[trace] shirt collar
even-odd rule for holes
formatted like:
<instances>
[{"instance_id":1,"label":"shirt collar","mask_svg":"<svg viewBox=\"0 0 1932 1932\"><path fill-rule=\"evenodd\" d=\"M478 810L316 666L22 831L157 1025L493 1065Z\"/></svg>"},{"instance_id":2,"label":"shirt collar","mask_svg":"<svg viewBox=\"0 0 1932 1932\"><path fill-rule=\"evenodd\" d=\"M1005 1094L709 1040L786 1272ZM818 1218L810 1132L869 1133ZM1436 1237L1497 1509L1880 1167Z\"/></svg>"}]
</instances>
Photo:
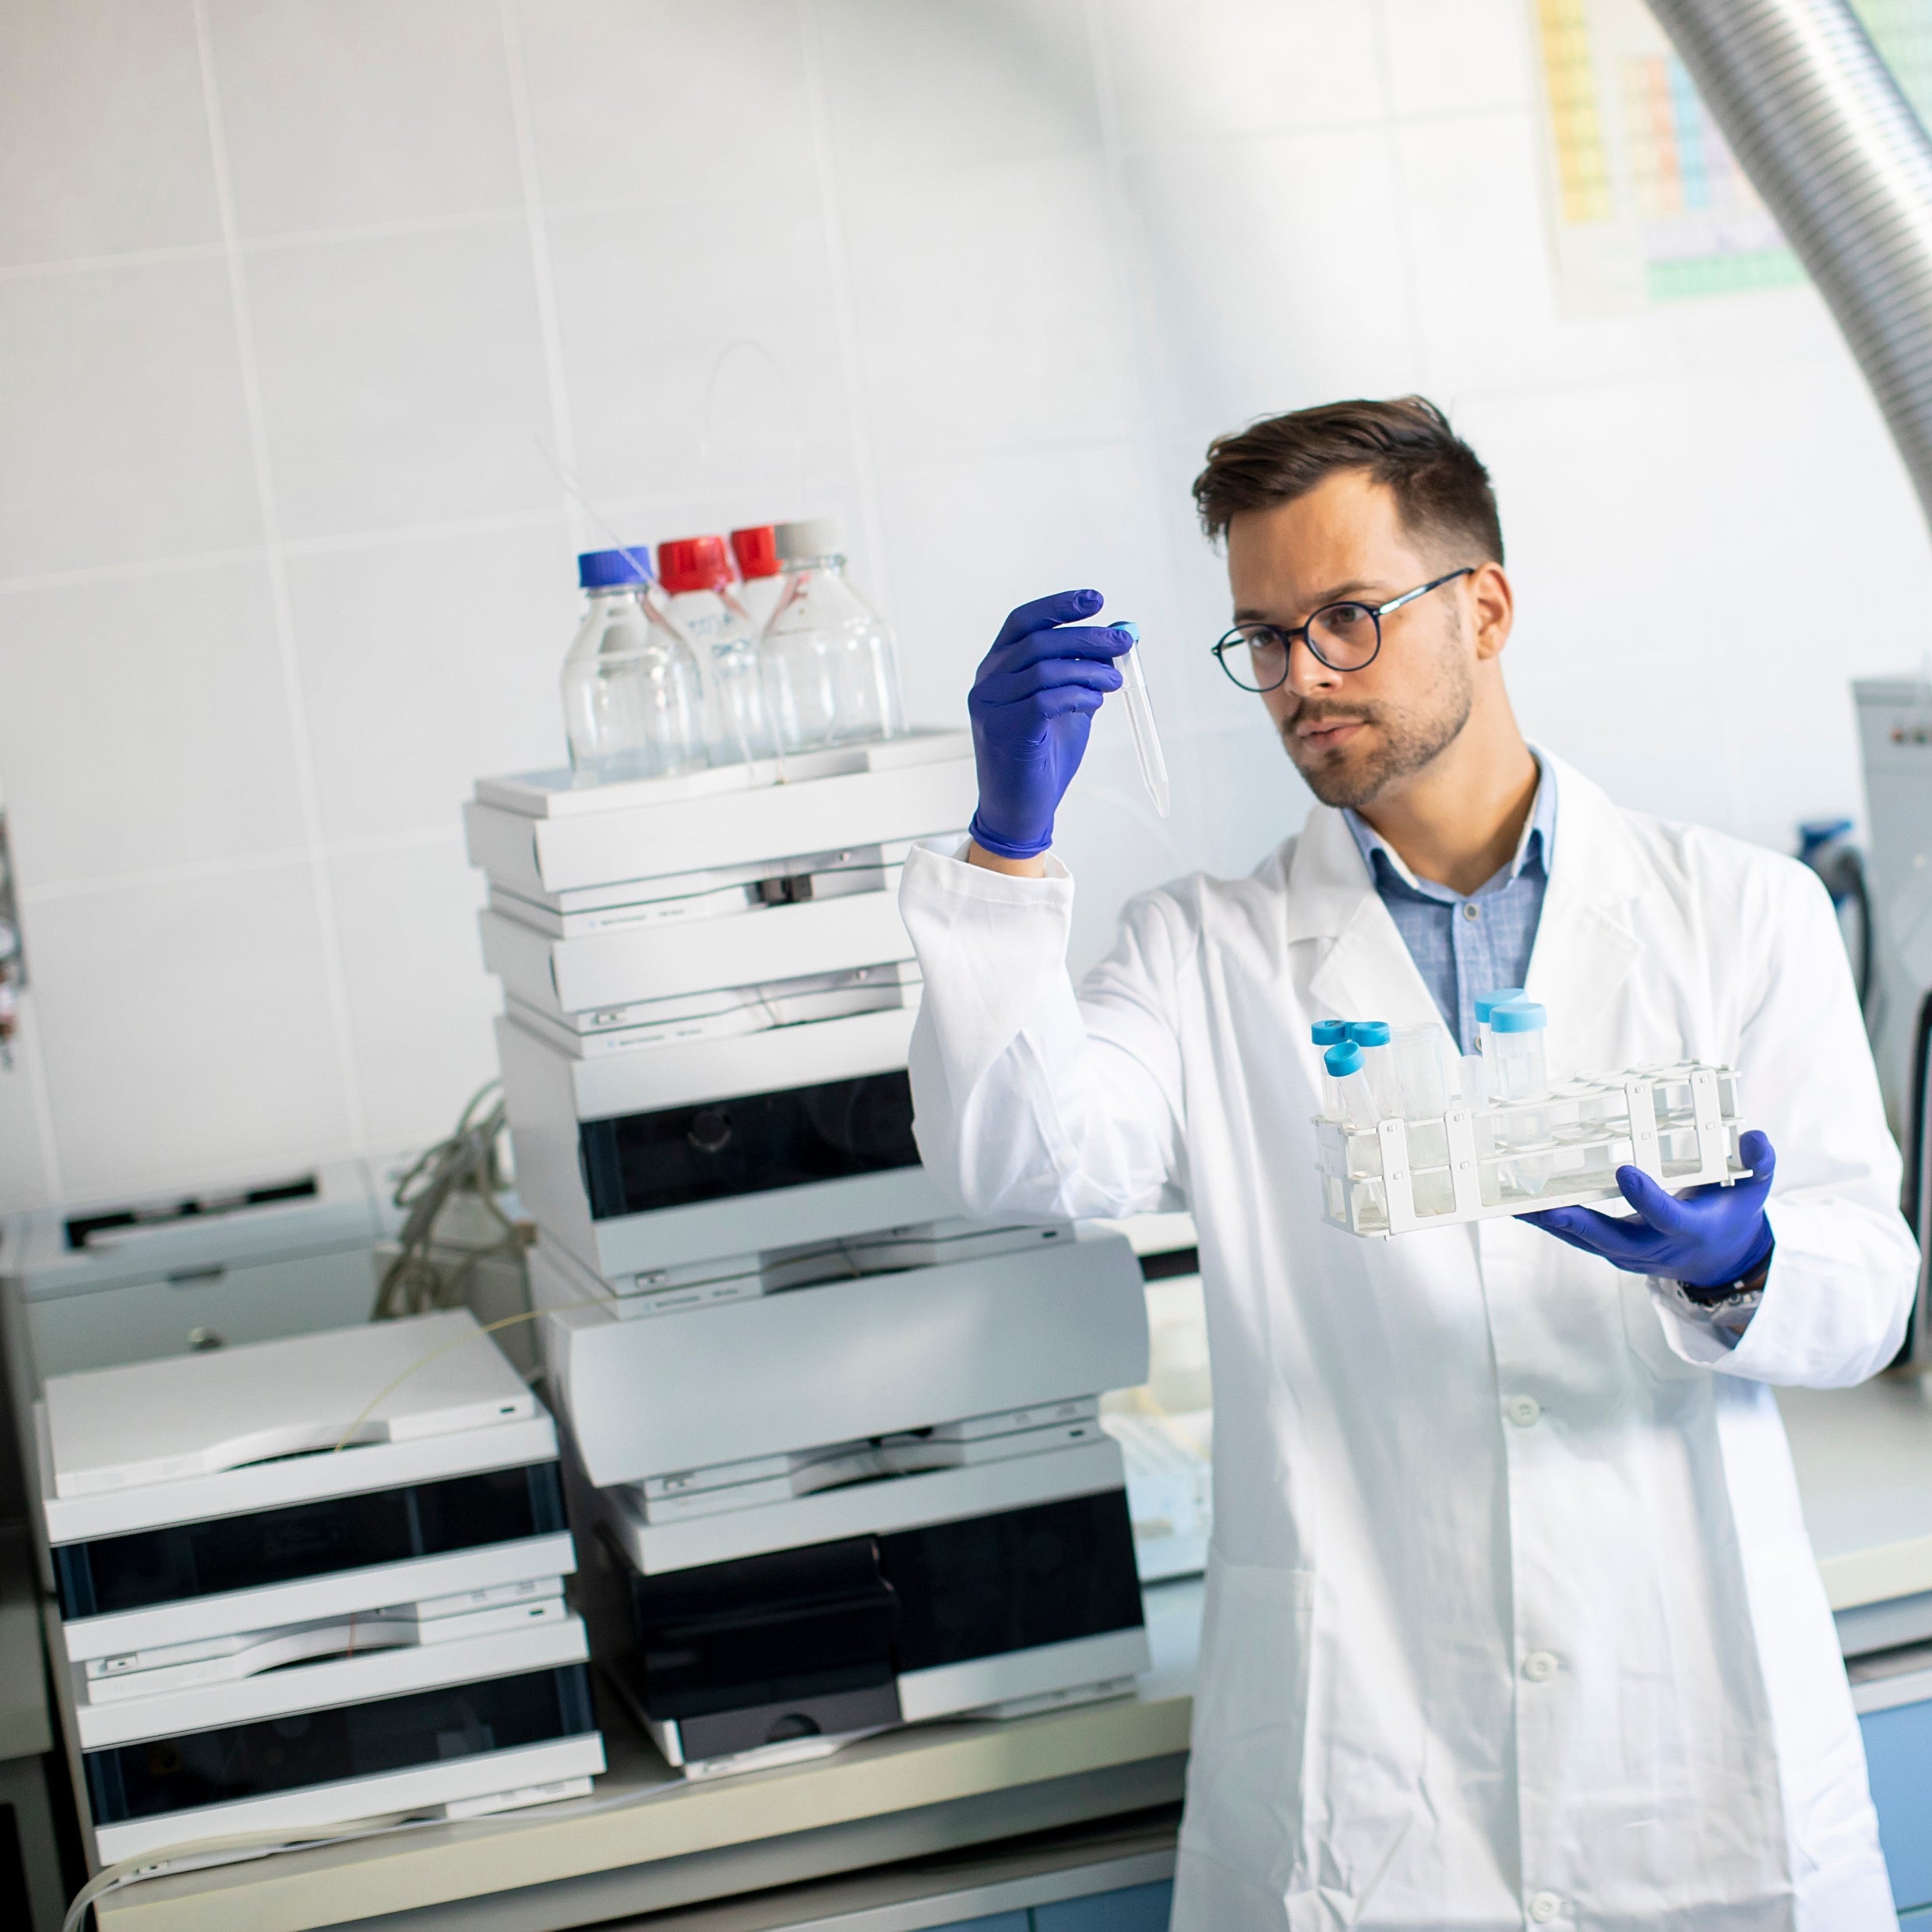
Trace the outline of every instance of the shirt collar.
<instances>
[{"instance_id":1,"label":"shirt collar","mask_svg":"<svg viewBox=\"0 0 1932 1932\"><path fill-rule=\"evenodd\" d=\"M1557 780L1552 763L1535 746L1529 747L1539 767L1539 783L1534 802L1510 864L1477 890L1482 891L1494 885L1514 883L1532 856L1539 862L1546 878L1553 862L1557 813ZM1453 902L1466 897L1439 883L1418 879L1392 847L1352 808L1343 808L1342 815L1373 880L1378 876L1378 854L1382 865L1412 892Z\"/></svg>"}]
</instances>

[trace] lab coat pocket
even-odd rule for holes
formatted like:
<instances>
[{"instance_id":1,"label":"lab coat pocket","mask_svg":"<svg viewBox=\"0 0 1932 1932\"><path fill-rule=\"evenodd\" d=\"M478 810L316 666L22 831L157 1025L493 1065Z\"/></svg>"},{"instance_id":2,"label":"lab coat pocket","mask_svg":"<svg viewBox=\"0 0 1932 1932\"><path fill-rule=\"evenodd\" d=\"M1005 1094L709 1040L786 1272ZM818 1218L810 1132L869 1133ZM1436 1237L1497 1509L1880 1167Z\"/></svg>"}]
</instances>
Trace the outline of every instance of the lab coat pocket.
<instances>
[{"instance_id":1,"label":"lab coat pocket","mask_svg":"<svg viewBox=\"0 0 1932 1932\"><path fill-rule=\"evenodd\" d=\"M1316 1578L1313 1572L1230 1564L1211 1557L1207 1581L1200 1674L1193 1718L1193 1747L1183 1838L1189 1847L1275 1899L1286 1894L1301 1851L1301 1785L1306 1730Z\"/></svg>"}]
</instances>

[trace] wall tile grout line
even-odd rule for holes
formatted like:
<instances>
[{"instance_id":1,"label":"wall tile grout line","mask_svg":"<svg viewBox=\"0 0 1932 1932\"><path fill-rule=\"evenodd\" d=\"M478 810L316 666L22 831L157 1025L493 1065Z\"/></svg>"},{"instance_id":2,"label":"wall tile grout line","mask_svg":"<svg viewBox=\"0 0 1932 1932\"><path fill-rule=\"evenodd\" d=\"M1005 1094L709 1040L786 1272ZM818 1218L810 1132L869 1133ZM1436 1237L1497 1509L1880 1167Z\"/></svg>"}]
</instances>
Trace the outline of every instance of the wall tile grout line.
<instances>
[{"instance_id":1,"label":"wall tile grout line","mask_svg":"<svg viewBox=\"0 0 1932 1932\"><path fill-rule=\"evenodd\" d=\"M356 1055L333 883L326 856L312 747L296 644L285 553L283 549L249 302L241 249L206 0L193 0L193 15L215 190L223 232L260 519L264 536L277 644L291 739L292 764L307 841L324 989L333 1035L342 1096L352 1151L358 1155L368 1152L365 1107Z\"/></svg>"},{"instance_id":2,"label":"wall tile grout line","mask_svg":"<svg viewBox=\"0 0 1932 1932\"><path fill-rule=\"evenodd\" d=\"M57 259L0 266L0 284L37 281L126 268L221 260L226 252L223 244L218 242L121 252L106 255Z\"/></svg>"},{"instance_id":3,"label":"wall tile grout line","mask_svg":"<svg viewBox=\"0 0 1932 1932\"><path fill-rule=\"evenodd\" d=\"M813 0L794 0L804 55L803 65L819 195L821 229L827 252L852 457L869 558L868 588L881 608L890 608L891 594L869 405L834 144L832 138L820 26Z\"/></svg>"},{"instance_id":4,"label":"wall tile grout line","mask_svg":"<svg viewBox=\"0 0 1932 1932\"><path fill-rule=\"evenodd\" d=\"M233 878L311 865L319 853L329 860L408 851L462 847L465 836L461 824L454 823L425 824L342 838L324 838L318 847L308 844L138 869L122 873L87 875L23 887L19 895L22 904L31 906L131 890Z\"/></svg>"},{"instance_id":5,"label":"wall tile grout line","mask_svg":"<svg viewBox=\"0 0 1932 1932\"><path fill-rule=\"evenodd\" d=\"M499 8L523 198L522 217L527 234L550 411L555 463L562 472L563 511L573 552L588 548L586 506L578 501L569 481L577 476L577 466L546 213L543 199L516 0L499 0Z\"/></svg>"}]
</instances>

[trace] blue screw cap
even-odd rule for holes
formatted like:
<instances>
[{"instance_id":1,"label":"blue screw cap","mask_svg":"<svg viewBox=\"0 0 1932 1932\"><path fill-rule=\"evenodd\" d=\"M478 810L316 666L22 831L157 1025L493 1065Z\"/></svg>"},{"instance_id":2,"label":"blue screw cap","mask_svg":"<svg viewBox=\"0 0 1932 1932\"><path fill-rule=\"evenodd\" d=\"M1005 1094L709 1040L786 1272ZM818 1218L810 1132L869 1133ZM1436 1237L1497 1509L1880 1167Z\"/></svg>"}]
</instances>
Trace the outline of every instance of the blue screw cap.
<instances>
[{"instance_id":1,"label":"blue screw cap","mask_svg":"<svg viewBox=\"0 0 1932 1932\"><path fill-rule=\"evenodd\" d=\"M1492 1034L1521 1034L1544 1030L1547 1024L1546 1010L1542 1004L1524 999L1496 1006L1490 1014L1489 1023Z\"/></svg>"},{"instance_id":2,"label":"blue screw cap","mask_svg":"<svg viewBox=\"0 0 1932 1932\"><path fill-rule=\"evenodd\" d=\"M615 587L651 581L654 573L647 546L638 545L579 554L578 562L580 587L587 590Z\"/></svg>"},{"instance_id":3,"label":"blue screw cap","mask_svg":"<svg viewBox=\"0 0 1932 1932\"><path fill-rule=\"evenodd\" d=\"M1338 1020L1327 1020L1313 1023L1311 1028L1311 1035L1313 1044L1325 1049L1341 1043L1348 1038L1348 1028L1345 1023Z\"/></svg>"},{"instance_id":4,"label":"blue screw cap","mask_svg":"<svg viewBox=\"0 0 1932 1932\"><path fill-rule=\"evenodd\" d=\"M1391 1028L1387 1022L1378 1021L1350 1022L1347 1028L1348 1038L1364 1048L1385 1046L1391 1043Z\"/></svg>"},{"instance_id":5,"label":"blue screw cap","mask_svg":"<svg viewBox=\"0 0 1932 1932\"><path fill-rule=\"evenodd\" d=\"M1324 1064L1328 1073L1339 1079L1360 1070L1363 1064L1362 1049L1356 1042L1346 1040L1327 1049L1324 1056Z\"/></svg>"},{"instance_id":6,"label":"blue screw cap","mask_svg":"<svg viewBox=\"0 0 1932 1932\"><path fill-rule=\"evenodd\" d=\"M1504 1003L1524 999L1526 989L1521 987L1511 987L1490 991L1476 996L1473 1002L1473 1010L1475 1020L1479 1024L1490 1023L1494 1007Z\"/></svg>"}]
</instances>

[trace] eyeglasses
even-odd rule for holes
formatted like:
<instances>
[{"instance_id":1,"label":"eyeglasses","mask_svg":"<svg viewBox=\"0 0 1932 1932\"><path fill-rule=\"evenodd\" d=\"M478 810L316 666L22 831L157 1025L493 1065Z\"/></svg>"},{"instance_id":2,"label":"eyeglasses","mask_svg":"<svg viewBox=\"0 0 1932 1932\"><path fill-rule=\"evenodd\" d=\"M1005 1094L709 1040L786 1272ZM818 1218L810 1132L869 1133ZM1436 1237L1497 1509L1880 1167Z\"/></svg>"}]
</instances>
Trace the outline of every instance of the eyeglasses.
<instances>
[{"instance_id":1,"label":"eyeglasses","mask_svg":"<svg viewBox=\"0 0 1932 1932\"><path fill-rule=\"evenodd\" d=\"M1289 629L1260 622L1236 625L1213 646L1214 654L1230 679L1244 690L1263 693L1278 687L1287 677L1293 643L1299 637L1320 664L1338 673L1363 670L1376 658L1381 645L1380 619L1455 579L1474 573L1476 566L1463 566L1376 606L1352 600L1334 602L1317 610L1303 625Z\"/></svg>"}]
</instances>

